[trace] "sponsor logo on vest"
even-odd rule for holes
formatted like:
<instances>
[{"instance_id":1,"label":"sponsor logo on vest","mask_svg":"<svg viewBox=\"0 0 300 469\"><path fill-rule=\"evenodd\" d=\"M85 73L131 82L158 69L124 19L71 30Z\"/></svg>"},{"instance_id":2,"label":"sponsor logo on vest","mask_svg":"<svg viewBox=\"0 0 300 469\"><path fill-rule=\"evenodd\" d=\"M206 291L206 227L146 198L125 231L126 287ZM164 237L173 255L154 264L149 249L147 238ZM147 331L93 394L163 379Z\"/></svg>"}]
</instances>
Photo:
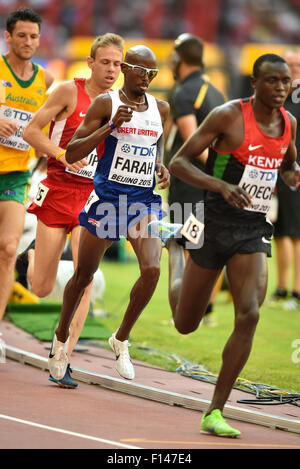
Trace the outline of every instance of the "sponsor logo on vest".
<instances>
[{"instance_id":1,"label":"sponsor logo on vest","mask_svg":"<svg viewBox=\"0 0 300 469\"><path fill-rule=\"evenodd\" d=\"M254 146L251 144L248 146L249 151L254 151L254 150L259 148L262 147L262 144Z\"/></svg>"},{"instance_id":2,"label":"sponsor logo on vest","mask_svg":"<svg viewBox=\"0 0 300 469\"><path fill-rule=\"evenodd\" d=\"M155 156L155 148L154 146L150 147L142 147L134 145L125 144L121 147L121 151L125 153L130 153L130 152L132 148L132 155L145 156L151 156L151 157Z\"/></svg>"},{"instance_id":3,"label":"sponsor logo on vest","mask_svg":"<svg viewBox=\"0 0 300 469\"><path fill-rule=\"evenodd\" d=\"M29 122L31 120L32 116L32 114L25 111L23 111L13 108L6 108L4 111L4 116L9 119L15 119L19 121L25 122Z\"/></svg>"}]
</instances>

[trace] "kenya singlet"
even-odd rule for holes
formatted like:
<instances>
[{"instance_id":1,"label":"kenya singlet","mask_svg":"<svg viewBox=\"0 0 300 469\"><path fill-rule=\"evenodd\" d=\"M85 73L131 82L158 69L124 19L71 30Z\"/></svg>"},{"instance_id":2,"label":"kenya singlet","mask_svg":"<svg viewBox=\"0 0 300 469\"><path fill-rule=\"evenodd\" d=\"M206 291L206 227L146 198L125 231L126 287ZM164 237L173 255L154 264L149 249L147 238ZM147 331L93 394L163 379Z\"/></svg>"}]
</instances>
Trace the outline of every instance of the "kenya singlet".
<instances>
[{"instance_id":1,"label":"kenya singlet","mask_svg":"<svg viewBox=\"0 0 300 469\"><path fill-rule=\"evenodd\" d=\"M99 160L94 180L95 191L98 196L106 199L117 200L120 195L125 194L132 200L139 200L143 201L148 195L152 194L155 184L155 180L154 173L156 164L157 148L157 142L163 131L161 117L158 108L156 100L152 95L145 94L148 104L148 109L143 112L139 112L133 111L131 122L124 122L121 127L114 129L110 135L105 139L105 145L103 155L98 153ZM119 106L124 104L119 97L119 90L109 92L112 102L112 110L111 117L114 116Z\"/></svg>"},{"instance_id":2,"label":"kenya singlet","mask_svg":"<svg viewBox=\"0 0 300 469\"><path fill-rule=\"evenodd\" d=\"M77 89L77 104L73 113L65 119L58 121L52 121L50 125L49 138L59 147L66 149L69 142L73 136L77 128L83 120L87 109L91 102L90 98L85 90L85 79L74 78ZM48 157L47 164L47 174L48 180L66 183L83 183L92 184L92 180L96 169L98 158L96 149L89 154L87 158L89 165L84 167L77 173L70 170L61 162L52 157Z\"/></svg>"},{"instance_id":3,"label":"kenya singlet","mask_svg":"<svg viewBox=\"0 0 300 469\"><path fill-rule=\"evenodd\" d=\"M43 67L32 62L34 70L32 77L29 80L25 81L18 78L8 63L3 54L0 58L0 118L8 119L18 124L18 129L8 138L0 137L0 172L27 171L30 158L30 145L22 139L22 135L25 127L31 119L36 111L41 107L45 100L46 88Z\"/></svg>"},{"instance_id":4,"label":"kenya singlet","mask_svg":"<svg viewBox=\"0 0 300 469\"><path fill-rule=\"evenodd\" d=\"M207 173L215 177L240 186L252 197L252 207L243 210L234 208L218 193L210 191L206 192L205 205L208 215L223 220L247 223L264 218L270 208L273 192L275 188L279 168L290 141L291 135L291 129L290 120L284 108L280 108L284 122L284 130L281 137L271 137L262 132L255 118L252 106L252 97L240 101L242 110L244 125L244 138L240 147L230 153L219 153L211 145L206 167Z\"/></svg>"}]
</instances>

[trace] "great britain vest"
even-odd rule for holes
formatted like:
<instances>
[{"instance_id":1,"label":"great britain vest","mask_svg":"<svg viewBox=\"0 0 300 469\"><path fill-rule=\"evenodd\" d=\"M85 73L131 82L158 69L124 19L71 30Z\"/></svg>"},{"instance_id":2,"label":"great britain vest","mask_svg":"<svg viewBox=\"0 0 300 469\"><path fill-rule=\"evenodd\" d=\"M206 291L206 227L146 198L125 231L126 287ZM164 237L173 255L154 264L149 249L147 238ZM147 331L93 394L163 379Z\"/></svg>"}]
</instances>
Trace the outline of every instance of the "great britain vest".
<instances>
[{"instance_id":1,"label":"great britain vest","mask_svg":"<svg viewBox=\"0 0 300 469\"><path fill-rule=\"evenodd\" d=\"M98 153L99 160L94 180L95 193L100 197L116 200L120 194L125 194L132 200L144 200L148 193L152 194L155 184L155 173L157 150L157 143L163 131L162 123L156 100L152 95L146 94L148 106L147 110L143 112L139 112L133 111L133 115L130 122L125 122L118 128L113 130L111 134L105 139L105 145L103 155ZM114 116L119 106L124 104L119 97L119 90L109 92L112 102L112 107L111 118Z\"/></svg>"}]
</instances>

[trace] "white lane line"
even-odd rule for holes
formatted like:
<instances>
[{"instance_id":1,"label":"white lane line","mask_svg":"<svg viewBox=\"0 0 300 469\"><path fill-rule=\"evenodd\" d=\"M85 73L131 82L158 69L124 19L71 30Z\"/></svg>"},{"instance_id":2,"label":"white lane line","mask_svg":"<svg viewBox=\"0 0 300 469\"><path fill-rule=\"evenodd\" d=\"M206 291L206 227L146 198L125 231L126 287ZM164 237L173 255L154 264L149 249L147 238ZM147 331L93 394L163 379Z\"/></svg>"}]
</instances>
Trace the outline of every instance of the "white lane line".
<instances>
[{"instance_id":1,"label":"white lane line","mask_svg":"<svg viewBox=\"0 0 300 469\"><path fill-rule=\"evenodd\" d=\"M48 426L13 417L2 414L0 414L0 418L13 421L24 424L40 428L47 430L65 434L85 439L91 440L110 445L114 446L118 446L122 448L133 449L142 449L139 447L124 444L114 441L91 436L62 429Z\"/></svg>"}]
</instances>

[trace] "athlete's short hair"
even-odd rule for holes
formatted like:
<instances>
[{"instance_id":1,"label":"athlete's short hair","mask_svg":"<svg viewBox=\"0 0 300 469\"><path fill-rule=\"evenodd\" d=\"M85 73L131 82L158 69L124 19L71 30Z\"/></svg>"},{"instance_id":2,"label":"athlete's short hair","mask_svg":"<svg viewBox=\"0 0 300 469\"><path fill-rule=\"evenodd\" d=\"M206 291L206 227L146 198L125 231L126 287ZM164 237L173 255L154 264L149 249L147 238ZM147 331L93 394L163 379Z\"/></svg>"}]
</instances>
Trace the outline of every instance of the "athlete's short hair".
<instances>
[{"instance_id":1,"label":"athlete's short hair","mask_svg":"<svg viewBox=\"0 0 300 469\"><path fill-rule=\"evenodd\" d=\"M267 62L272 63L283 63L287 64L284 58L276 54L269 53L261 56L256 60L253 66L253 75L256 79L258 77L260 69L263 63Z\"/></svg>"},{"instance_id":2,"label":"athlete's short hair","mask_svg":"<svg viewBox=\"0 0 300 469\"><path fill-rule=\"evenodd\" d=\"M42 20L39 14L37 13L33 10L29 8L22 8L24 9L19 9L10 13L7 18L6 23L6 30L11 36L18 20L19 21L26 21L30 22L37 23L39 28L39 32L41 30L41 26Z\"/></svg>"},{"instance_id":3,"label":"athlete's short hair","mask_svg":"<svg viewBox=\"0 0 300 469\"><path fill-rule=\"evenodd\" d=\"M112 33L107 33L105 34L97 37L94 41L91 47L91 49L90 56L95 59L96 55L96 52L99 47L103 47L112 46L119 48L123 55L124 49L124 39L120 36L116 34Z\"/></svg>"},{"instance_id":4,"label":"athlete's short hair","mask_svg":"<svg viewBox=\"0 0 300 469\"><path fill-rule=\"evenodd\" d=\"M190 65L195 65L203 68L203 41L196 36L192 35L188 33L184 33L179 35L175 41L174 46L175 50L183 61Z\"/></svg>"}]
</instances>

